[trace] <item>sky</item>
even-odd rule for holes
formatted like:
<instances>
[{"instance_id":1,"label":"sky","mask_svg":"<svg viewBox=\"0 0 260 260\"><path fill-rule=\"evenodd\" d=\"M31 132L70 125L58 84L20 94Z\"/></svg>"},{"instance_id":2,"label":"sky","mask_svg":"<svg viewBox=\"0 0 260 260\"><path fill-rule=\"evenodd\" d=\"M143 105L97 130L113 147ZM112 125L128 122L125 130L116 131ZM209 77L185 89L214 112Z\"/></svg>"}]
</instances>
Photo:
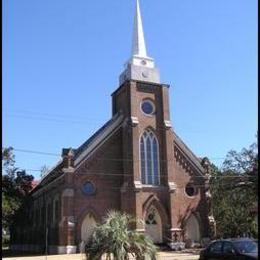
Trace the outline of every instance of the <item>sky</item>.
<instances>
[{"instance_id":1,"label":"sky","mask_svg":"<svg viewBox=\"0 0 260 260\"><path fill-rule=\"evenodd\" d=\"M3 147L13 146L16 159L16 166L39 178L40 174L39 170L45 165L50 168L59 160L62 149L70 147L77 148L107 121L111 118L111 93L119 87L119 75L123 70L123 66L131 54L131 47L135 4L135 0L21 0L3 0L2 50L3 56L2 83ZM238 151L256 141L258 115L257 110L257 0L140 0L148 56L155 58L156 65L160 70L162 82L170 85L170 110L173 129L198 157L207 156L217 167L221 165L228 151L233 149Z\"/></svg>"}]
</instances>

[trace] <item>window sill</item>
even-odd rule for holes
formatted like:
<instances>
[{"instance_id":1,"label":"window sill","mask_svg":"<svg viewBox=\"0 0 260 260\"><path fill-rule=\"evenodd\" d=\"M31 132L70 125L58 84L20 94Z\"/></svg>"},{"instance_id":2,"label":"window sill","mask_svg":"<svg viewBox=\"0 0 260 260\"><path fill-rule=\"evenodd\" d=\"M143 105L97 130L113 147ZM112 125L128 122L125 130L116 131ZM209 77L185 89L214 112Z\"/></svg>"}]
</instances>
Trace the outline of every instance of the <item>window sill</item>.
<instances>
[{"instance_id":1,"label":"window sill","mask_svg":"<svg viewBox=\"0 0 260 260\"><path fill-rule=\"evenodd\" d=\"M155 188L162 187L164 186L158 185L152 185L146 184L142 184L142 187L150 187Z\"/></svg>"},{"instance_id":2,"label":"window sill","mask_svg":"<svg viewBox=\"0 0 260 260\"><path fill-rule=\"evenodd\" d=\"M143 185L142 183L142 188L140 189L145 189L150 190L148 189L153 190L160 190L167 189L167 187L166 186L158 185Z\"/></svg>"}]
</instances>

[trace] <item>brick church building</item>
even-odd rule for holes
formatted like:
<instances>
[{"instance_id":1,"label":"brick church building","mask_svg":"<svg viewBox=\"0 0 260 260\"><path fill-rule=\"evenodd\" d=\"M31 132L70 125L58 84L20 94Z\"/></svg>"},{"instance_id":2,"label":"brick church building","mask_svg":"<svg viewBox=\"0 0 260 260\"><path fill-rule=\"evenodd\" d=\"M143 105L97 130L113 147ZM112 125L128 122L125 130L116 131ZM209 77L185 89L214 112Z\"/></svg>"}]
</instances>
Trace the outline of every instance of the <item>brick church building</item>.
<instances>
[{"instance_id":1,"label":"brick church building","mask_svg":"<svg viewBox=\"0 0 260 260\"><path fill-rule=\"evenodd\" d=\"M210 236L210 225L214 221L210 211L210 203L208 161L197 157L193 153L173 130L169 106L169 85L161 83L159 71L156 67L153 59L147 56L139 4L137 0L134 30L132 55L119 79L119 86L112 94L112 117L99 130L77 149L70 148L62 150L62 159L52 168L32 191L27 224L17 225L13 228L11 237L13 249L35 251L44 251L47 243L48 253L71 253L78 252L82 241L87 242L95 225L102 222L102 218L112 209L128 213L144 221L135 227L139 232L143 232L150 236L156 244L184 242L199 243Z\"/></svg>"}]
</instances>

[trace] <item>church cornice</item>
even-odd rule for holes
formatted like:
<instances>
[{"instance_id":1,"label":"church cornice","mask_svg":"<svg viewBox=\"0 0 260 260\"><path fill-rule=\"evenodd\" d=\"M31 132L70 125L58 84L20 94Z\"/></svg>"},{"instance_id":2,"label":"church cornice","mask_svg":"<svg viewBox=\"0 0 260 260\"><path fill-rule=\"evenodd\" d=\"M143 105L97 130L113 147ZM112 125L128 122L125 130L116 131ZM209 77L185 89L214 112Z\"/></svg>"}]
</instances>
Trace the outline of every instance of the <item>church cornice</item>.
<instances>
[{"instance_id":1,"label":"church cornice","mask_svg":"<svg viewBox=\"0 0 260 260\"><path fill-rule=\"evenodd\" d=\"M113 92L112 92L111 96L115 96L113 95L120 93L124 88L124 87L128 85L128 87L131 83L142 84L147 85L147 87L153 86L157 87L156 86L169 88L172 87L168 84L164 83L157 83L144 81L138 80L128 80L126 81L122 84Z\"/></svg>"},{"instance_id":2,"label":"church cornice","mask_svg":"<svg viewBox=\"0 0 260 260\"><path fill-rule=\"evenodd\" d=\"M198 174L204 176L205 176L205 170L201 165L199 160L176 134L177 133L174 133L175 137L174 144L174 156L178 164L181 165L182 168L191 175Z\"/></svg>"}]
</instances>

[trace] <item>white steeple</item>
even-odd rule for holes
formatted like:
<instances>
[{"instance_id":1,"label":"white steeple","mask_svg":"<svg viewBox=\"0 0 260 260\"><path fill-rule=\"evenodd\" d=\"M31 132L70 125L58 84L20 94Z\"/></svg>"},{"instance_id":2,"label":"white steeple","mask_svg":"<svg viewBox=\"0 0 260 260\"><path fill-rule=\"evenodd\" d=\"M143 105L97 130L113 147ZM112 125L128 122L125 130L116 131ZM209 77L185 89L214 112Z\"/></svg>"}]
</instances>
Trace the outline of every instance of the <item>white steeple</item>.
<instances>
[{"instance_id":1,"label":"white steeple","mask_svg":"<svg viewBox=\"0 0 260 260\"><path fill-rule=\"evenodd\" d=\"M144 36L143 27L140 8L139 0L136 0L136 10L134 22L133 42L132 45L132 53L130 58L127 62L125 71L120 75L120 85L127 80L136 80L149 82L160 83L160 77L159 72L155 66L153 59L147 56L145 41Z\"/></svg>"},{"instance_id":2,"label":"white steeple","mask_svg":"<svg viewBox=\"0 0 260 260\"><path fill-rule=\"evenodd\" d=\"M140 9L139 0L136 0L136 11L134 23L133 42L132 50L132 54L133 56L135 55L141 57L147 57L145 42L143 29L142 20Z\"/></svg>"}]
</instances>

